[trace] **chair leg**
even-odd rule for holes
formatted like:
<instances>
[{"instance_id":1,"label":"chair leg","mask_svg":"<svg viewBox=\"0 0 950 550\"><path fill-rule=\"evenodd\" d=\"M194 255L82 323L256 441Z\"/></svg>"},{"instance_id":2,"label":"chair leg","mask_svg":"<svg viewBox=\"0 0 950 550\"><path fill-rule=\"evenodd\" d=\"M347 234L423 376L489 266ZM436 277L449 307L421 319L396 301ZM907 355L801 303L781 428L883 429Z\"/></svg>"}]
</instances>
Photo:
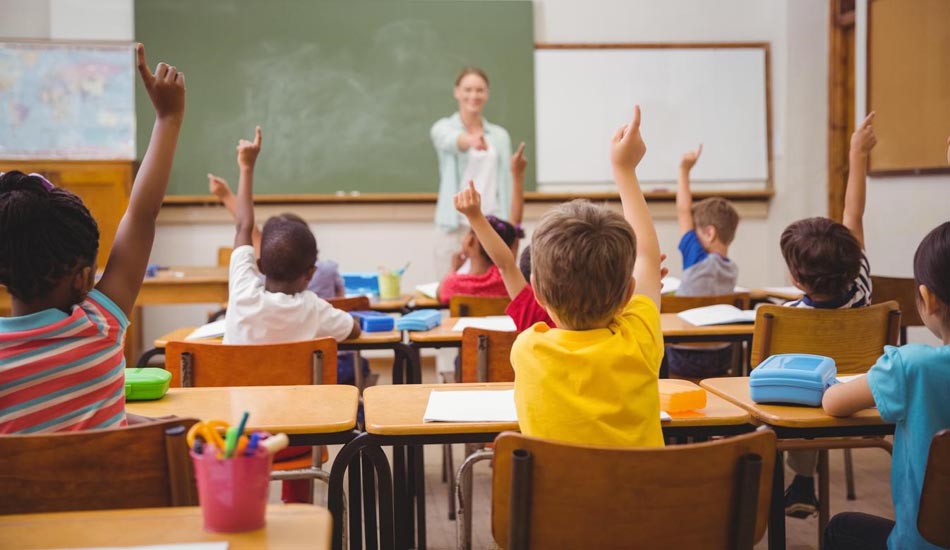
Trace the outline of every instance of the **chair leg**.
<instances>
[{"instance_id":1,"label":"chair leg","mask_svg":"<svg viewBox=\"0 0 950 550\"><path fill-rule=\"evenodd\" d=\"M448 516L450 521L455 521L457 517L457 512L455 496L454 461L453 449L451 444L445 444L443 447L443 471L447 482L448 500Z\"/></svg>"},{"instance_id":2,"label":"chair leg","mask_svg":"<svg viewBox=\"0 0 950 550\"><path fill-rule=\"evenodd\" d=\"M852 449L844 449L844 467L846 480L847 500L851 501L856 500L855 485L854 478Z\"/></svg>"},{"instance_id":3,"label":"chair leg","mask_svg":"<svg viewBox=\"0 0 950 550\"><path fill-rule=\"evenodd\" d=\"M468 550L472 547L472 527L473 475L472 468L478 462L491 459L494 455L493 451L485 449L478 449L478 445L466 444L466 452L468 456L461 466L455 478L456 496L458 501L456 525L457 541L457 548ZM466 514L466 505L468 510Z\"/></svg>"},{"instance_id":4,"label":"chair leg","mask_svg":"<svg viewBox=\"0 0 950 550\"><path fill-rule=\"evenodd\" d=\"M828 456L828 450L819 450L818 463L818 473L819 479L818 492L819 510L818 530L819 550L823 549L824 538L823 535L829 521L830 513L830 486Z\"/></svg>"}]
</instances>

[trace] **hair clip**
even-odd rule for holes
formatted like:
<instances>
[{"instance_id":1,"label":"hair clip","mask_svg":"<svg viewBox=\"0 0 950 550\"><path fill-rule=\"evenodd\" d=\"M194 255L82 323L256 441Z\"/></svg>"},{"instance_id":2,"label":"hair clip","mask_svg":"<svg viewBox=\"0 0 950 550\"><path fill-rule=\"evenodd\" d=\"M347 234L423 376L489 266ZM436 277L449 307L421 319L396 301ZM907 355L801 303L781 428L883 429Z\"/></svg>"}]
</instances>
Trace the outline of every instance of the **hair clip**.
<instances>
[{"instance_id":1,"label":"hair clip","mask_svg":"<svg viewBox=\"0 0 950 550\"><path fill-rule=\"evenodd\" d=\"M30 173L29 176L37 177L41 182L46 190L50 191L56 187L45 177L41 174L37 173Z\"/></svg>"}]
</instances>

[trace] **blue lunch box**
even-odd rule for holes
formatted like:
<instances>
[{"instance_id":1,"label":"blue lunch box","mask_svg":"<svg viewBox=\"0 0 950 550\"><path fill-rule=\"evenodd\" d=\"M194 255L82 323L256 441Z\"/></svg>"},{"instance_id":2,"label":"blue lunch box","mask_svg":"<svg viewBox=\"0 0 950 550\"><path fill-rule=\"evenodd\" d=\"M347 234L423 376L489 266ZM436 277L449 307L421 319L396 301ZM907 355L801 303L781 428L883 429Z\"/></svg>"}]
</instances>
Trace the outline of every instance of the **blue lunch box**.
<instances>
[{"instance_id":1,"label":"blue lunch box","mask_svg":"<svg viewBox=\"0 0 950 550\"><path fill-rule=\"evenodd\" d=\"M383 313L374 311L351 311L350 314L355 318L359 320L362 332L386 332L394 330L396 320L392 317Z\"/></svg>"},{"instance_id":2,"label":"blue lunch box","mask_svg":"<svg viewBox=\"0 0 950 550\"><path fill-rule=\"evenodd\" d=\"M769 357L753 370L750 377L750 390L752 399L757 403L781 403L805 405L816 407L821 405L822 398L825 390L836 382L836 365L834 360L828 357L808 354L778 354Z\"/></svg>"}]
</instances>

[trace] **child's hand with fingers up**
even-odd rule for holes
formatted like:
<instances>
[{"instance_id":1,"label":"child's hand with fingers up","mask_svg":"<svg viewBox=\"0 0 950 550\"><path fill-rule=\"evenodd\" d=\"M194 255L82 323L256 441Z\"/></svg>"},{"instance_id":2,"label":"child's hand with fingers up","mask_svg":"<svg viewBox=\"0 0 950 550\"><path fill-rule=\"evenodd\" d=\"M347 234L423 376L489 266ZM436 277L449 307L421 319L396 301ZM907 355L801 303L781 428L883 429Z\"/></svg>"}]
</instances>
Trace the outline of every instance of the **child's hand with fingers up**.
<instances>
[{"instance_id":1,"label":"child's hand with fingers up","mask_svg":"<svg viewBox=\"0 0 950 550\"><path fill-rule=\"evenodd\" d=\"M611 161L615 169L620 169L626 171L633 171L645 155L646 147L640 132L640 109L638 104L634 109L634 113L632 121L618 129L611 141Z\"/></svg>"},{"instance_id":2,"label":"child's hand with fingers up","mask_svg":"<svg viewBox=\"0 0 950 550\"><path fill-rule=\"evenodd\" d=\"M144 45L140 43L136 45L137 61L137 68L139 72L144 86L148 94L159 119L175 119L179 121L183 118L185 106L185 80L184 73L179 71L174 67L162 62L158 63L154 75L150 70L147 64Z\"/></svg>"},{"instance_id":3,"label":"child's hand with fingers up","mask_svg":"<svg viewBox=\"0 0 950 550\"><path fill-rule=\"evenodd\" d=\"M468 186L456 195L454 199L456 210L470 219L478 216L482 214L481 209L481 200L480 195L474 186L473 181L469 181Z\"/></svg>"},{"instance_id":4,"label":"child's hand with fingers up","mask_svg":"<svg viewBox=\"0 0 950 550\"><path fill-rule=\"evenodd\" d=\"M261 149L262 134L260 126L256 126L254 141L250 141L241 139L237 147L238 163L240 168L253 169Z\"/></svg>"},{"instance_id":5,"label":"child's hand with fingers up","mask_svg":"<svg viewBox=\"0 0 950 550\"><path fill-rule=\"evenodd\" d=\"M516 177L523 177L527 164L526 158L524 157L525 143L521 142L511 159L510 166L511 173Z\"/></svg>"},{"instance_id":6,"label":"child's hand with fingers up","mask_svg":"<svg viewBox=\"0 0 950 550\"><path fill-rule=\"evenodd\" d=\"M688 171L692 169L700 157L702 152L703 147L701 143L696 150L689 151L683 154L680 165L680 169Z\"/></svg>"},{"instance_id":7,"label":"child's hand with fingers up","mask_svg":"<svg viewBox=\"0 0 950 550\"><path fill-rule=\"evenodd\" d=\"M874 132L873 121L876 113L872 111L867 116L862 123L858 125L851 137L851 154L858 154L867 155L876 144L877 140Z\"/></svg>"}]
</instances>

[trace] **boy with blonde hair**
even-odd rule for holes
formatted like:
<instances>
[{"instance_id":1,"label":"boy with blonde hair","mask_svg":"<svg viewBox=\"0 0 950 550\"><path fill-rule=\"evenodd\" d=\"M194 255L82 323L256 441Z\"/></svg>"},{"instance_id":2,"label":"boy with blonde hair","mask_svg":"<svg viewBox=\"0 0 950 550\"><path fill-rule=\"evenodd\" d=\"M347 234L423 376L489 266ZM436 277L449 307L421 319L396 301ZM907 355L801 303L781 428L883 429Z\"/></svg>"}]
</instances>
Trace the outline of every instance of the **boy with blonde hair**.
<instances>
[{"instance_id":1,"label":"boy with blonde hair","mask_svg":"<svg viewBox=\"0 0 950 550\"><path fill-rule=\"evenodd\" d=\"M647 151L639 131L640 111L636 105L632 122L619 129L612 139L611 160L625 216L584 201L570 201L544 216L533 236L531 282L539 302L559 328L540 322L519 334L510 356L515 372L515 400L521 429L524 434L571 443L616 447L664 446L659 417L658 374L663 354L663 343L658 305L660 298L660 252L655 230L634 170Z\"/></svg>"}]
</instances>

